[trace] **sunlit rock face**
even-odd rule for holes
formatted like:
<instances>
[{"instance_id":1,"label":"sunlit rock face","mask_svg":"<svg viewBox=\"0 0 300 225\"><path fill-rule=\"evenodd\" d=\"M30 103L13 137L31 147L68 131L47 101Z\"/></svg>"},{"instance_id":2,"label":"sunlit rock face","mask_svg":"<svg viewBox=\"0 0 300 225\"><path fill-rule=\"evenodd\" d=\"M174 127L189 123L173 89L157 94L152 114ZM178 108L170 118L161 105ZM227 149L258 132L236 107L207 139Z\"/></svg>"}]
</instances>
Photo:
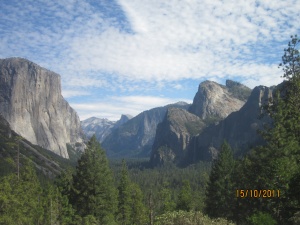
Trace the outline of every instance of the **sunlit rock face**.
<instances>
[{"instance_id":1,"label":"sunlit rock face","mask_svg":"<svg viewBox=\"0 0 300 225\"><path fill-rule=\"evenodd\" d=\"M8 121L12 129L20 135L34 144L44 147L65 158L69 158L68 154L66 144L82 143L82 133L79 118L75 110L70 107L68 103L61 95L61 86L60 75L43 68L36 64L25 59L19 58L0 59L0 112L4 118Z\"/></svg>"},{"instance_id":2,"label":"sunlit rock face","mask_svg":"<svg viewBox=\"0 0 300 225\"><path fill-rule=\"evenodd\" d=\"M248 91L250 95L250 89L242 85L237 83L234 86L234 82L228 80L225 86L212 81L205 81L200 84L197 92L194 98L193 103L189 109L189 113L190 112L198 116L202 119L208 119L210 118L219 120L227 117L231 113L239 110L245 103L246 99L242 98L232 90L237 90L242 92L242 90Z\"/></svg>"},{"instance_id":3,"label":"sunlit rock face","mask_svg":"<svg viewBox=\"0 0 300 225\"><path fill-rule=\"evenodd\" d=\"M247 101L240 110L232 113L217 124L213 124L203 130L201 134L192 138L187 149L187 161L192 162L203 160L211 160L215 158L224 140L226 140L234 150L235 155L243 155L253 147L264 143L262 137L258 134L258 130L263 128L263 123L270 123L270 118L266 117L260 118L261 110L261 105L267 104L269 97L271 99L274 87L257 86L252 91L250 96Z\"/></svg>"}]
</instances>

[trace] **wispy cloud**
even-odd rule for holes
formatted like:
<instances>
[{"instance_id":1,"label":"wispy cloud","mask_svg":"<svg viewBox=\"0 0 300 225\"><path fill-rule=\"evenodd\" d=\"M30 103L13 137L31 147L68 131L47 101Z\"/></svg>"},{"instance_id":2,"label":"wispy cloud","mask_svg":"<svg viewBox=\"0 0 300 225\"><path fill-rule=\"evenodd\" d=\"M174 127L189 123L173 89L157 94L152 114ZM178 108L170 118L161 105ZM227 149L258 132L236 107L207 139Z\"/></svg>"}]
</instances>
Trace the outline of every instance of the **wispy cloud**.
<instances>
[{"instance_id":1,"label":"wispy cloud","mask_svg":"<svg viewBox=\"0 0 300 225\"><path fill-rule=\"evenodd\" d=\"M80 96L88 96L92 94L86 91L74 90L62 90L62 94L64 98L70 98Z\"/></svg>"},{"instance_id":2,"label":"wispy cloud","mask_svg":"<svg viewBox=\"0 0 300 225\"><path fill-rule=\"evenodd\" d=\"M249 0L245 1L177 0L164 1L122 0L113 1L71 0L59 1L37 0L2 0L0 4L0 57L20 56L34 61L41 65L62 75L62 83L65 96L69 98L87 94L94 100L100 93L105 92L105 96L119 94L140 96L156 90L159 95L167 88L173 88L182 93L187 92L185 82L198 81L209 79L219 81L227 78L236 79L251 87L262 84L270 86L279 83L281 72L277 66L290 35L299 33L299 19L300 5L298 0ZM111 108L113 114L121 108ZM105 108L107 105L97 105Z\"/></svg>"},{"instance_id":3,"label":"wispy cloud","mask_svg":"<svg viewBox=\"0 0 300 225\"><path fill-rule=\"evenodd\" d=\"M79 119L83 120L88 118L94 116L101 118L107 118L111 120L117 120L120 118L120 114L129 114L133 116L137 115L143 111L148 110L154 108L158 106L163 106L175 103L179 101L184 101L188 103L192 102L188 99L177 99L160 97L146 96L112 96L103 100L99 100L94 102L77 104L75 103L70 105L81 115Z\"/></svg>"}]
</instances>

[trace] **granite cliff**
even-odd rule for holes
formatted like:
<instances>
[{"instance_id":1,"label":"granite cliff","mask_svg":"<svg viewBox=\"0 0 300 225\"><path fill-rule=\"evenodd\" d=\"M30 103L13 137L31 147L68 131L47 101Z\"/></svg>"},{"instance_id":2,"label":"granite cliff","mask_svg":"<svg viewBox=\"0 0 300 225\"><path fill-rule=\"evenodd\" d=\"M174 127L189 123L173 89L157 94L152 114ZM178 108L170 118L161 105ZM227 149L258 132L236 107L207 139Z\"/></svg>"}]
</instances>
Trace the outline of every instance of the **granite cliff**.
<instances>
[{"instance_id":1,"label":"granite cliff","mask_svg":"<svg viewBox=\"0 0 300 225\"><path fill-rule=\"evenodd\" d=\"M163 107L159 107L148 110L141 113L131 119L117 128L112 130L112 131L105 139L102 143L102 147L106 150L108 157L112 157L116 158L121 157L146 157L150 156L151 149L153 144L157 126L163 119L165 115L168 108L173 107L187 109L190 105L183 102L178 103L169 105Z\"/></svg>"},{"instance_id":2,"label":"granite cliff","mask_svg":"<svg viewBox=\"0 0 300 225\"><path fill-rule=\"evenodd\" d=\"M227 117L229 114L238 110L244 105L246 100L250 96L251 89L237 82L227 80L225 86L212 81L205 81L200 84L197 92L194 98L193 104L189 107L188 112L184 110L173 109L168 111L162 122L158 125L154 143L152 147L151 159L150 160L151 165L156 166L161 164L167 161L179 164L183 162L189 147L194 136L198 135L205 132L205 128L211 124L218 124L218 122Z\"/></svg>"},{"instance_id":3,"label":"granite cliff","mask_svg":"<svg viewBox=\"0 0 300 225\"><path fill-rule=\"evenodd\" d=\"M41 67L34 63L22 58L9 58L7 59L0 59L0 114L7 120L10 125L11 129L32 143L48 149L65 158L69 157L66 144L68 143L75 146L75 143L82 143L82 134L79 117L76 112L69 105L65 99L61 96L61 83L59 75ZM82 148L82 145L76 144L77 147Z\"/></svg>"},{"instance_id":4,"label":"granite cliff","mask_svg":"<svg viewBox=\"0 0 300 225\"><path fill-rule=\"evenodd\" d=\"M245 153L252 147L263 143L263 139L258 135L257 130L262 128L264 123L269 123L270 119L266 117L259 119L261 112L261 105L266 104L268 100L272 95L274 87L269 88L264 86L259 86L254 88L248 100L240 110L231 114L226 118L218 123L217 125L213 124L204 129L202 133L192 139L188 147L185 161L189 163L201 160L211 160L216 157L223 141L226 140L231 146L233 148L236 155L240 155Z\"/></svg>"},{"instance_id":5,"label":"granite cliff","mask_svg":"<svg viewBox=\"0 0 300 225\"><path fill-rule=\"evenodd\" d=\"M191 138L195 135L199 133L206 125L203 120L196 116L183 109L175 108L169 108L167 111L163 121L159 123L157 127L155 139L152 148L152 152L150 161L151 165L155 166L160 165L167 162L180 162L181 159L185 157L186 149L189 144Z\"/></svg>"},{"instance_id":6,"label":"granite cliff","mask_svg":"<svg viewBox=\"0 0 300 225\"><path fill-rule=\"evenodd\" d=\"M196 115L205 120L216 121L226 118L229 114L240 109L244 104L250 94L251 89L243 85L233 81L227 79L225 86L212 81L205 81L200 84L197 92L194 98L193 103L190 107L188 111Z\"/></svg>"}]
</instances>

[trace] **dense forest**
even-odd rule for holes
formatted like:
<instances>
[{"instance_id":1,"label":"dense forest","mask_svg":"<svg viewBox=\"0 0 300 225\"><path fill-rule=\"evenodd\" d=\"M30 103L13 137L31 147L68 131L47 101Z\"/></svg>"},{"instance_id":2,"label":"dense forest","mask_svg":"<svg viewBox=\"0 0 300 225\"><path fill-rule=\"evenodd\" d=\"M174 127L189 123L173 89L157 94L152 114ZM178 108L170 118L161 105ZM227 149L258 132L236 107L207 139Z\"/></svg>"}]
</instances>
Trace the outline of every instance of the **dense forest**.
<instances>
[{"instance_id":1,"label":"dense forest","mask_svg":"<svg viewBox=\"0 0 300 225\"><path fill-rule=\"evenodd\" d=\"M140 224L161 225L176 224L181 225L238 224L253 225L300 224L300 55L298 50L300 39L296 36L292 36L282 58L282 62L279 66L283 69L283 76L286 80L274 91L274 97L261 107L262 115L272 119L272 123L266 125L260 132L267 144L253 148L244 158L234 158L231 148L225 139L217 159L211 163L207 162L199 162L184 168L179 168L170 163L157 168L150 168L146 160L108 161L104 151L94 136L89 140L85 152L79 157L76 167L66 163L59 176L54 179L47 179L42 174L32 158L20 153L18 142L14 141L13 137L1 139L1 156L6 156L1 162L0 199L0 224L8 225L13 224L109 224L136 225Z\"/></svg>"}]
</instances>

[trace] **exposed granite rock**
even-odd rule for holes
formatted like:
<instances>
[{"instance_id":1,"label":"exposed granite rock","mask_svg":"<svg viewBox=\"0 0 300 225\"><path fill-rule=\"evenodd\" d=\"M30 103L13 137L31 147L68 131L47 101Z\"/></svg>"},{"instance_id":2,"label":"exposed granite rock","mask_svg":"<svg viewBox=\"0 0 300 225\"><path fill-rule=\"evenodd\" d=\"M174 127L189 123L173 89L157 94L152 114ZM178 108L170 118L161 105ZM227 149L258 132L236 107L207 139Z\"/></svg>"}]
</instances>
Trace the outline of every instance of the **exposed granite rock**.
<instances>
[{"instance_id":1,"label":"exposed granite rock","mask_svg":"<svg viewBox=\"0 0 300 225\"><path fill-rule=\"evenodd\" d=\"M198 91L195 96L193 103L189 108L189 112L182 110L169 111L162 123L158 126L150 160L151 165L155 166L163 163L169 161L179 164L184 162L185 154L192 138L210 124L216 124L221 120L227 117L231 113L240 109L244 104L249 95L251 89L235 81L227 80L226 82L226 86L210 81L205 81L200 84ZM217 151L216 149L210 146L209 151L211 154L216 155ZM192 132L188 129L187 125L194 128L196 132Z\"/></svg>"},{"instance_id":2,"label":"exposed granite rock","mask_svg":"<svg viewBox=\"0 0 300 225\"><path fill-rule=\"evenodd\" d=\"M2 135L7 138L11 138L12 134L12 131L9 124L1 114L0 115L0 135Z\"/></svg>"},{"instance_id":3,"label":"exposed granite rock","mask_svg":"<svg viewBox=\"0 0 300 225\"><path fill-rule=\"evenodd\" d=\"M120 119L116 122L113 128L114 129L115 129L126 123L128 121L134 117L132 116L127 114L123 115L125 114L122 114Z\"/></svg>"},{"instance_id":4,"label":"exposed granite rock","mask_svg":"<svg viewBox=\"0 0 300 225\"><path fill-rule=\"evenodd\" d=\"M185 156L185 151L190 141L191 137L199 133L206 125L200 118L194 115L183 109L175 108L169 108L167 111L163 121L158 124L157 128L150 161L151 165L155 166L160 165L166 162L178 162Z\"/></svg>"},{"instance_id":5,"label":"exposed granite rock","mask_svg":"<svg viewBox=\"0 0 300 225\"><path fill-rule=\"evenodd\" d=\"M153 144L157 126L163 119L168 108L173 107L187 109L190 105L186 103L180 102L178 103L169 105L148 110L143 112L131 119L127 122L117 128L112 130L111 134L108 135L102 144L103 148L106 150L108 157L143 157L150 156L151 149Z\"/></svg>"},{"instance_id":6,"label":"exposed granite rock","mask_svg":"<svg viewBox=\"0 0 300 225\"><path fill-rule=\"evenodd\" d=\"M243 106L245 102L244 97L243 98L236 96L238 95L237 91L244 93L243 89L247 91L251 90L245 86L235 82L227 80L226 85L228 86L221 85L215 82L211 81L205 81L200 84L197 92L194 98L193 103L189 109L189 112L194 114L205 120L212 120L217 121L226 118L231 112L237 111Z\"/></svg>"},{"instance_id":7,"label":"exposed granite rock","mask_svg":"<svg viewBox=\"0 0 300 225\"><path fill-rule=\"evenodd\" d=\"M128 121L128 120L132 118L132 116L128 115L122 115L119 121L111 121L105 118L100 118L92 117L87 119L83 121L81 121L81 124L83 131L87 138L91 138L95 133L97 139L101 144L107 136L112 132L112 130L117 128Z\"/></svg>"},{"instance_id":8,"label":"exposed granite rock","mask_svg":"<svg viewBox=\"0 0 300 225\"><path fill-rule=\"evenodd\" d=\"M190 163L201 160L212 160L217 154L223 141L226 140L234 150L237 155L247 152L250 148L259 144L263 143L262 138L257 134L257 130L262 128L264 122L270 122L270 118L258 119L261 112L261 105L266 104L268 99L272 96L273 87L269 88L264 86L259 86L254 88L248 100L240 110L229 115L228 117L221 121L216 125L212 125L204 129L201 134L193 138L189 143L187 157L186 161Z\"/></svg>"},{"instance_id":9,"label":"exposed granite rock","mask_svg":"<svg viewBox=\"0 0 300 225\"><path fill-rule=\"evenodd\" d=\"M73 144L77 142L82 142L81 134L80 121L78 115L69 105L64 99L61 94L61 83L59 75L41 67L34 63L22 58L9 58L0 60L0 112L9 123L12 129L20 135L32 143L39 145L44 148L48 149L65 158L69 158L66 145L68 143Z\"/></svg>"}]
</instances>

